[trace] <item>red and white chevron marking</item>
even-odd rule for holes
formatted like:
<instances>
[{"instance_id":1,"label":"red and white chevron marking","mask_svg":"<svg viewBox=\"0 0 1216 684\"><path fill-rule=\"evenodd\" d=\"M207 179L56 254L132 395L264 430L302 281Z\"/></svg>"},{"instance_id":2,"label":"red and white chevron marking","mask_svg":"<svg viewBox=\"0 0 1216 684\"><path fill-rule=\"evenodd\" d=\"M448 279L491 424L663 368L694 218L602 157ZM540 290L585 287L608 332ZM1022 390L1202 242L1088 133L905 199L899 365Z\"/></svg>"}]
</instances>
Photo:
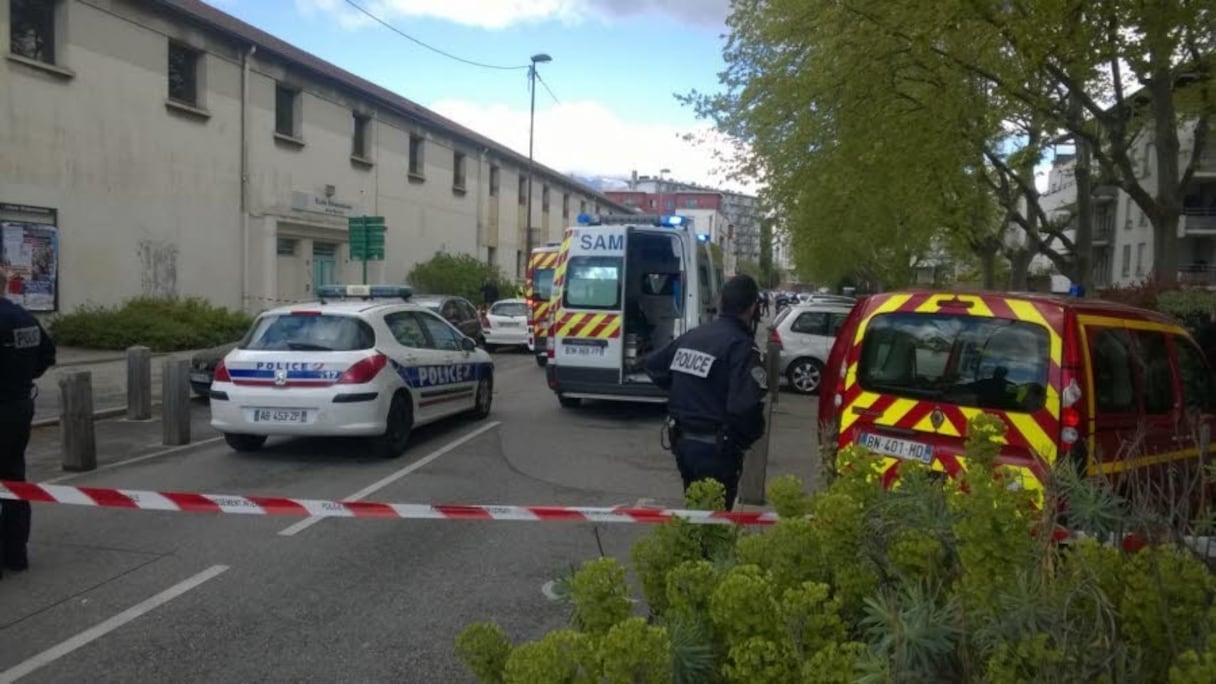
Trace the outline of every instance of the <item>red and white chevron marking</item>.
<instances>
[{"instance_id":1,"label":"red and white chevron marking","mask_svg":"<svg viewBox=\"0 0 1216 684\"><path fill-rule=\"evenodd\" d=\"M691 523L750 526L772 525L779 517L773 512L732 512L647 508L426 504L412 504L303 499L276 497L169 492L51 485L0 480L0 499L21 500L38 503L159 511L312 517L423 519L536 522L580 522L660 524L677 517Z\"/></svg>"}]
</instances>

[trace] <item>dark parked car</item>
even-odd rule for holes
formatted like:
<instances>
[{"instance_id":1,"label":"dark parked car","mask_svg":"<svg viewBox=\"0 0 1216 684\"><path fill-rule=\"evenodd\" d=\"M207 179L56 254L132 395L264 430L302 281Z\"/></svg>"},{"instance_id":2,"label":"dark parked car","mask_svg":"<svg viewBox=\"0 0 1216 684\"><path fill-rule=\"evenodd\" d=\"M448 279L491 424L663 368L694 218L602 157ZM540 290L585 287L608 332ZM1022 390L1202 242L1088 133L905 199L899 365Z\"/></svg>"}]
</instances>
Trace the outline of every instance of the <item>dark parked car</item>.
<instances>
[{"instance_id":1,"label":"dark parked car","mask_svg":"<svg viewBox=\"0 0 1216 684\"><path fill-rule=\"evenodd\" d=\"M231 343L199 351L191 358L190 381L193 392L202 397L209 397L209 391L216 365L233 349L237 346L237 342Z\"/></svg>"},{"instance_id":2,"label":"dark parked car","mask_svg":"<svg viewBox=\"0 0 1216 684\"><path fill-rule=\"evenodd\" d=\"M429 309L443 317L467 336L476 341L479 346L485 347L485 338L479 314L475 306L466 299L458 296L446 295L415 295L410 298L410 302Z\"/></svg>"}]
</instances>

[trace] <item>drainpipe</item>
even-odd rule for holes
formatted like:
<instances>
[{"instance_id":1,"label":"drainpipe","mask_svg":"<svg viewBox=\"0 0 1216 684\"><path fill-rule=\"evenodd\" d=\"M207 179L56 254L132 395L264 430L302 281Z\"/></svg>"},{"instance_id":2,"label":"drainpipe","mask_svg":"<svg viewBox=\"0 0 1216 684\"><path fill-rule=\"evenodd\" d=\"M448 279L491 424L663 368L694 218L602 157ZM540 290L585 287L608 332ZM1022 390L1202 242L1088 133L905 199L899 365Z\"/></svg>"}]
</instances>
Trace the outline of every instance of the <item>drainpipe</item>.
<instances>
[{"instance_id":1,"label":"drainpipe","mask_svg":"<svg viewBox=\"0 0 1216 684\"><path fill-rule=\"evenodd\" d=\"M240 285L242 302L241 309L248 312L250 303L249 292L249 143L248 135L249 125L249 63L256 51L256 45L251 45L248 50L242 57L240 147L240 181L241 185L240 196L241 220L241 276Z\"/></svg>"},{"instance_id":2,"label":"drainpipe","mask_svg":"<svg viewBox=\"0 0 1216 684\"><path fill-rule=\"evenodd\" d=\"M478 245L487 247L487 261L488 259L488 246L487 231L484 225L483 188L483 181L484 165L488 148L481 148L478 155L476 216L477 234L477 241L482 244Z\"/></svg>"}]
</instances>

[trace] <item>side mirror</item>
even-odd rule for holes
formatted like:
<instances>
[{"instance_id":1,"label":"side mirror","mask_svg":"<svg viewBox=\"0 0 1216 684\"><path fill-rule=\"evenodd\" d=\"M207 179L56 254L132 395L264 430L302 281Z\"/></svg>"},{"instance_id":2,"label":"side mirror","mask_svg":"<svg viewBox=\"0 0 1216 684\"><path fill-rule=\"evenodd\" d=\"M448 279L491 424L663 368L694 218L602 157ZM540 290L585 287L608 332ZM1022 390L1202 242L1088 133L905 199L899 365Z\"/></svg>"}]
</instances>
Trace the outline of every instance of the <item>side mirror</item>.
<instances>
[{"instance_id":1,"label":"side mirror","mask_svg":"<svg viewBox=\"0 0 1216 684\"><path fill-rule=\"evenodd\" d=\"M470 352L476 350L477 346L476 341L466 336L462 338L460 343L463 351Z\"/></svg>"}]
</instances>

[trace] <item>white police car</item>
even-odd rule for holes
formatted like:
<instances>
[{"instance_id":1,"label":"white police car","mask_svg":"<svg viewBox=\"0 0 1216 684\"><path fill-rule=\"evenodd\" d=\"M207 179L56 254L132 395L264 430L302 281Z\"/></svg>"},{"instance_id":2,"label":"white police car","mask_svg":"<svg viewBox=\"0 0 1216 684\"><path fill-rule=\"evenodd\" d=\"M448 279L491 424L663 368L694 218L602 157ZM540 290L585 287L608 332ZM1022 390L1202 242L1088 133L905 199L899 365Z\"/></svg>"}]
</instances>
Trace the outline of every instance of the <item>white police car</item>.
<instances>
[{"instance_id":1,"label":"white police car","mask_svg":"<svg viewBox=\"0 0 1216 684\"><path fill-rule=\"evenodd\" d=\"M318 287L319 302L280 307L261 314L243 340L216 367L210 393L213 427L223 433L229 445L240 452L259 449L270 435L371 437L376 450L389 458L404 452L412 428L456 414L485 418L491 409L494 367L491 356L441 317L409 302L409 287L352 285Z\"/></svg>"}]
</instances>

